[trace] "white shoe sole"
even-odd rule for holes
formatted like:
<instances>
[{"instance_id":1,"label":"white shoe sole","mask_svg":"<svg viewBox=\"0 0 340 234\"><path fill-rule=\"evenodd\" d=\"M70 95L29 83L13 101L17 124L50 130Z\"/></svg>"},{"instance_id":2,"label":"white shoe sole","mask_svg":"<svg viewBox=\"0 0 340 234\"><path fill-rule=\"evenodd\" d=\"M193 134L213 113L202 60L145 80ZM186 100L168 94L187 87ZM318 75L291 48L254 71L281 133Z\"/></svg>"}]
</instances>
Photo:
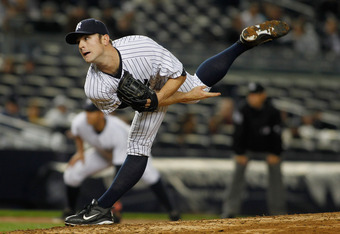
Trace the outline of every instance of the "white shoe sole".
<instances>
[{"instance_id":1,"label":"white shoe sole","mask_svg":"<svg viewBox=\"0 0 340 234\"><path fill-rule=\"evenodd\" d=\"M100 225L111 224L115 223L112 221L101 221L103 222L88 224L77 224L65 222L65 225L68 226L79 226L94 225Z\"/></svg>"}]
</instances>

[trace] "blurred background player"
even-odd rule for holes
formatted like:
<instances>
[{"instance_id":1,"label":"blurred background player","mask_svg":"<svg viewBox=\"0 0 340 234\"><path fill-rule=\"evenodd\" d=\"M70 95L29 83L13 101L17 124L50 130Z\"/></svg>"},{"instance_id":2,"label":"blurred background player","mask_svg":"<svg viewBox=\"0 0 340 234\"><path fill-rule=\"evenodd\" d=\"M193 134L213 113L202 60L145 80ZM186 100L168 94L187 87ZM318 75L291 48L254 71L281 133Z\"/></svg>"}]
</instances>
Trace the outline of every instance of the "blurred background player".
<instances>
[{"instance_id":1,"label":"blurred background player","mask_svg":"<svg viewBox=\"0 0 340 234\"><path fill-rule=\"evenodd\" d=\"M54 130L59 132L64 133L70 128L71 121L74 117L72 101L67 97L63 95L57 95L52 101L52 103L51 108L47 110L46 114L44 116L46 126L47 126Z\"/></svg>"},{"instance_id":2,"label":"blurred background player","mask_svg":"<svg viewBox=\"0 0 340 234\"><path fill-rule=\"evenodd\" d=\"M223 205L222 218L231 218L240 214L241 210L242 197L241 195L245 185L245 170L250 159L262 159L266 157L269 171L268 179L267 200L269 214L272 215L286 214L285 199L285 192L282 180L281 165L281 160L280 155L282 151L281 128L281 120L280 113L271 103L268 99L264 87L258 83L249 83L248 87L249 91L245 104L241 106L240 111L234 114L234 123L235 129L234 133L233 146L235 153L235 165L234 174L230 185L227 190Z\"/></svg>"},{"instance_id":3,"label":"blurred background player","mask_svg":"<svg viewBox=\"0 0 340 234\"><path fill-rule=\"evenodd\" d=\"M64 174L64 180L66 187L68 206L63 213L65 217L75 213L79 193L81 184L86 178L104 169L114 165L117 173L126 158L127 140L130 126L117 117L110 115L106 116L93 104L88 100L84 106L85 111L78 114L72 122L71 129L76 145L77 151L69 161L68 166ZM145 171L141 179L147 184L162 204L169 214L169 219L175 221L180 219L179 213L175 209L171 200L168 195L159 173L157 169L153 167L151 159L149 160ZM119 222L121 217L118 211L113 208L114 214L114 221ZM88 143L91 147L85 151L84 143ZM116 203L117 208L122 205Z\"/></svg>"}]
</instances>

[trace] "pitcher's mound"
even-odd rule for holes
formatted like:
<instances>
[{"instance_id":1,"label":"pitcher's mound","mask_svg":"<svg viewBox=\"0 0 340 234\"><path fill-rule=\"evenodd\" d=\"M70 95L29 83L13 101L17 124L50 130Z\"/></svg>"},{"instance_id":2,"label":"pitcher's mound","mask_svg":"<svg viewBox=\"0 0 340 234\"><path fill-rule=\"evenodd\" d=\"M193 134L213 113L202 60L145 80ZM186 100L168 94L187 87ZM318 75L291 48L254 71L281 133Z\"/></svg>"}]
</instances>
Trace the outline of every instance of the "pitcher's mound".
<instances>
[{"instance_id":1,"label":"pitcher's mound","mask_svg":"<svg viewBox=\"0 0 340 234\"><path fill-rule=\"evenodd\" d=\"M121 224L90 226L64 227L58 227L47 229L39 229L28 231L16 231L11 233L149 233L163 233L221 233L340 233L340 213L336 212L332 213L301 214L295 215L273 216L262 216L245 218L225 219L204 220L186 221L178 221L174 222L166 221L144 222L134 222L128 223L128 220Z\"/></svg>"}]
</instances>

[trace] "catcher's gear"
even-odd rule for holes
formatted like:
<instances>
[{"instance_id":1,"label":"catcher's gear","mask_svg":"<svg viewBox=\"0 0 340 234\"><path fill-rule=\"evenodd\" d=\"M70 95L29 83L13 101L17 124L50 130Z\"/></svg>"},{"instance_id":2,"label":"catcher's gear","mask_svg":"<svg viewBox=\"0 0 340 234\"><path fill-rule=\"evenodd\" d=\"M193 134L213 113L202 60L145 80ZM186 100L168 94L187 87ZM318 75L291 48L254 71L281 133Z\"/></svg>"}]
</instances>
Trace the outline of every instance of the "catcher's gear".
<instances>
[{"instance_id":1,"label":"catcher's gear","mask_svg":"<svg viewBox=\"0 0 340 234\"><path fill-rule=\"evenodd\" d=\"M133 78L133 77L129 72L124 70L124 74L119 83L117 91L117 97L121 100L123 105L126 104L130 106L135 110L142 112L151 112L157 109L158 105L158 99L156 93L147 86L140 81ZM146 107L147 99L151 100L150 106Z\"/></svg>"}]
</instances>

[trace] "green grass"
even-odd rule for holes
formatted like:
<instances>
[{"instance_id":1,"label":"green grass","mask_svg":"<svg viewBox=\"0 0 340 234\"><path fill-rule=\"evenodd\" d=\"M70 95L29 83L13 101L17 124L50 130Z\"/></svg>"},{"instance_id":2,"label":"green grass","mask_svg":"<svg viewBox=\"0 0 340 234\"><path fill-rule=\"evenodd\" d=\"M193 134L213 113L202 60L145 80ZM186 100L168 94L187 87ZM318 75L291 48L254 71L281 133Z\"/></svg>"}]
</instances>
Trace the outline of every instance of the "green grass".
<instances>
[{"instance_id":1,"label":"green grass","mask_svg":"<svg viewBox=\"0 0 340 234\"><path fill-rule=\"evenodd\" d=\"M49 210L1 210L0 208L0 217L45 217L50 218L61 217L62 213L61 211Z\"/></svg>"},{"instance_id":2,"label":"green grass","mask_svg":"<svg viewBox=\"0 0 340 234\"><path fill-rule=\"evenodd\" d=\"M61 211L39 210L0 210L0 217L37 217L52 218L56 218L61 217L62 213ZM19 223L13 222L5 222L0 221L0 233L11 231L19 230L38 229L42 229L60 226L64 226L64 223L31 223L17 222ZM163 213L136 213L125 212L123 215L123 219L136 219L157 220L168 220L167 214ZM182 220L192 220L211 219L215 219L220 218L216 215L202 214L182 214Z\"/></svg>"},{"instance_id":3,"label":"green grass","mask_svg":"<svg viewBox=\"0 0 340 234\"><path fill-rule=\"evenodd\" d=\"M42 229L54 227L59 226L64 226L64 224L62 223L53 223L55 222L47 223L38 223L18 222L14 222L0 221L0 233L5 232L19 230L38 229ZM35 217L54 218L61 217L62 212L61 211L31 210L0 210L0 217Z\"/></svg>"},{"instance_id":4,"label":"green grass","mask_svg":"<svg viewBox=\"0 0 340 234\"><path fill-rule=\"evenodd\" d=\"M64 224L48 223L22 223L4 222L0 222L0 233L5 232L20 230L40 229L44 229L59 226L64 226Z\"/></svg>"}]
</instances>

